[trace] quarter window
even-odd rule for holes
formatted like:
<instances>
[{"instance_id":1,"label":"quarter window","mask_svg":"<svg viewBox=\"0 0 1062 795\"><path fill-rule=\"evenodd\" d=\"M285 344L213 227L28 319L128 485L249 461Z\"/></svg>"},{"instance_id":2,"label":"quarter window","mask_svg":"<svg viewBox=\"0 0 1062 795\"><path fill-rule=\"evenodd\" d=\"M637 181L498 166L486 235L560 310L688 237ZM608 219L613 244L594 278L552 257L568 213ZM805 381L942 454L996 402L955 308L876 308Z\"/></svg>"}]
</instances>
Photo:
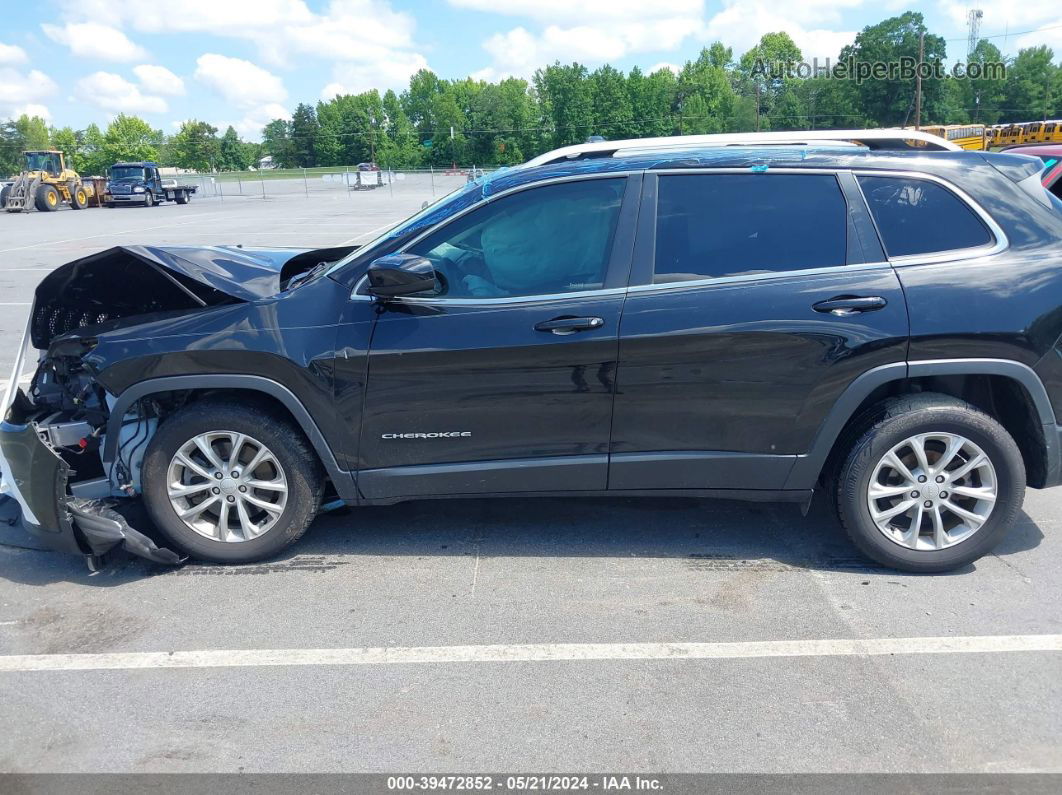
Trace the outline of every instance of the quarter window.
<instances>
[{"instance_id":1,"label":"quarter window","mask_svg":"<svg viewBox=\"0 0 1062 795\"><path fill-rule=\"evenodd\" d=\"M490 203L444 226L407 250L430 259L439 273L443 297L469 298L516 297L593 290L603 288L626 178L605 178L553 184L519 192Z\"/></svg>"},{"instance_id":2,"label":"quarter window","mask_svg":"<svg viewBox=\"0 0 1062 795\"><path fill-rule=\"evenodd\" d=\"M846 256L847 206L842 192L834 175L812 174L693 174L661 176L659 183L654 284L739 275L777 273L812 268L845 265Z\"/></svg>"},{"instance_id":3,"label":"quarter window","mask_svg":"<svg viewBox=\"0 0 1062 795\"><path fill-rule=\"evenodd\" d=\"M908 256L979 247L992 243L991 233L973 210L948 189L929 180L896 176L859 176L859 182L875 220L887 254L891 257Z\"/></svg>"}]
</instances>

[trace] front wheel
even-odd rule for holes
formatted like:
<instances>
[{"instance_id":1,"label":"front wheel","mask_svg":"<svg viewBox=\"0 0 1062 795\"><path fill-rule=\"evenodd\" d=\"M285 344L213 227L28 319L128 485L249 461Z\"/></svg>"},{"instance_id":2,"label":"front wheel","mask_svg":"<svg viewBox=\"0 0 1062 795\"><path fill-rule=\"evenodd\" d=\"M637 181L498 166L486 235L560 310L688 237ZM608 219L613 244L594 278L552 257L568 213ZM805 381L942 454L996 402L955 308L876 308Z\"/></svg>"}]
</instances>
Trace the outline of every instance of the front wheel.
<instances>
[{"instance_id":1,"label":"front wheel","mask_svg":"<svg viewBox=\"0 0 1062 795\"><path fill-rule=\"evenodd\" d=\"M179 549L200 560L225 563L244 563L271 557L304 534L320 503L323 479L319 461L298 429L260 409L206 400L179 411L161 423L146 452L142 472L144 504L159 530Z\"/></svg>"},{"instance_id":2,"label":"front wheel","mask_svg":"<svg viewBox=\"0 0 1062 795\"><path fill-rule=\"evenodd\" d=\"M852 446L838 478L837 505L841 522L858 549L877 562L904 571L930 573L956 569L978 559L995 547L1017 519L1024 495L1026 476L1022 455L1012 437L998 422L968 404L943 395L926 393L897 399L885 407L884 416L872 426Z\"/></svg>"},{"instance_id":3,"label":"front wheel","mask_svg":"<svg viewBox=\"0 0 1062 795\"><path fill-rule=\"evenodd\" d=\"M54 211L59 207L60 201L60 196L58 191L52 184L41 184L37 190L35 200L35 205L39 211L45 212Z\"/></svg>"},{"instance_id":4,"label":"front wheel","mask_svg":"<svg viewBox=\"0 0 1062 795\"><path fill-rule=\"evenodd\" d=\"M154 204L154 198L152 192L146 192L144 199L144 207L152 207Z\"/></svg>"}]
</instances>

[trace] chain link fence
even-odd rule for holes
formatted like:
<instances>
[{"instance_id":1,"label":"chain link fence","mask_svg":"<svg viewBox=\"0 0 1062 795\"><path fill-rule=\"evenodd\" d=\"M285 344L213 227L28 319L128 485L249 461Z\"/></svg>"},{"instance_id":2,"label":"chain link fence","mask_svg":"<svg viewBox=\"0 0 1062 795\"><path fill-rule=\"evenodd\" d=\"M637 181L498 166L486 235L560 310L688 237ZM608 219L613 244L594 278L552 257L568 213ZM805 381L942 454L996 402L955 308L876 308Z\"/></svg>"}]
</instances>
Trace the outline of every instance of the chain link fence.
<instances>
[{"instance_id":1,"label":"chain link fence","mask_svg":"<svg viewBox=\"0 0 1062 795\"><path fill-rule=\"evenodd\" d=\"M263 169L254 171L167 175L165 179L175 179L179 185L197 185L196 198L246 197L267 199L303 196L307 198L324 194L337 196L362 194L372 192L391 197L410 195L440 197L461 187L474 175L481 175L484 171L475 167L444 169L390 169L382 167L375 171L364 171L354 167L319 167L300 169Z\"/></svg>"}]
</instances>

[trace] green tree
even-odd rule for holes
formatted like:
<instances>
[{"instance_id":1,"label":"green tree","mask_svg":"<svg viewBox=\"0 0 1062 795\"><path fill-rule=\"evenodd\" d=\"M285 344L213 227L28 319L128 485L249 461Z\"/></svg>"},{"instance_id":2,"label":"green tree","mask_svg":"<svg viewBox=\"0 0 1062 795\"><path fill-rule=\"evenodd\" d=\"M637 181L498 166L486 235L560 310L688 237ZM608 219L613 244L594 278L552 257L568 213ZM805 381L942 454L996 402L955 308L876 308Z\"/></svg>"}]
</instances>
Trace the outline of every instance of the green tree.
<instances>
[{"instance_id":1,"label":"green tree","mask_svg":"<svg viewBox=\"0 0 1062 795\"><path fill-rule=\"evenodd\" d=\"M102 158L108 167L118 161L156 161L159 156L159 147L162 142L163 135L160 131L152 129L148 123L138 117L119 113L108 126L103 136L101 151Z\"/></svg>"},{"instance_id":2,"label":"green tree","mask_svg":"<svg viewBox=\"0 0 1062 795\"><path fill-rule=\"evenodd\" d=\"M295 164L295 158L290 131L290 122L284 119L275 119L268 123L263 130L262 150L265 156L271 156L275 166L284 168L291 167Z\"/></svg>"},{"instance_id":3,"label":"green tree","mask_svg":"<svg viewBox=\"0 0 1062 795\"><path fill-rule=\"evenodd\" d=\"M422 156L422 149L412 122L403 108L400 100L393 90L388 90L382 97L385 137L380 143L380 153L378 157L389 165L400 168L409 168L419 166Z\"/></svg>"},{"instance_id":4,"label":"green tree","mask_svg":"<svg viewBox=\"0 0 1062 795\"><path fill-rule=\"evenodd\" d=\"M230 125L220 139L218 147L218 169L223 170L245 170L251 162L244 144L240 140L235 129Z\"/></svg>"},{"instance_id":5,"label":"green tree","mask_svg":"<svg viewBox=\"0 0 1062 795\"><path fill-rule=\"evenodd\" d=\"M52 128L50 132L51 146L63 152L66 165L80 173L84 165L81 158L79 134L68 126L61 128Z\"/></svg>"},{"instance_id":6,"label":"green tree","mask_svg":"<svg viewBox=\"0 0 1062 795\"><path fill-rule=\"evenodd\" d=\"M550 131L547 146L554 148L582 142L593 133L595 124L593 98L586 68L580 64L562 65L558 62L537 71L534 76L534 86L539 99L542 117Z\"/></svg>"},{"instance_id":7,"label":"green tree","mask_svg":"<svg viewBox=\"0 0 1062 795\"><path fill-rule=\"evenodd\" d=\"M840 55L842 61L871 64L877 63L898 64L904 61L914 64L918 63L920 34L924 34L924 62L928 64L943 64L946 58L946 46L944 38L928 33L921 13L909 11L863 29L856 37L854 43L843 48ZM856 87L856 92L867 117L877 126L895 126L914 123L915 77L898 74L882 79L863 80ZM922 123L943 115L942 103L945 91L944 80L926 79L922 81Z\"/></svg>"},{"instance_id":8,"label":"green tree","mask_svg":"<svg viewBox=\"0 0 1062 795\"><path fill-rule=\"evenodd\" d=\"M1004 105L1006 86L1006 78L1001 76L986 77L982 76L975 79L967 77L957 81L961 107L969 111L971 121L992 124L1000 122ZM1005 62L1000 50L988 40L982 39L977 44L969 59L968 64L976 63L982 67L987 64L1001 64Z\"/></svg>"},{"instance_id":9,"label":"green tree","mask_svg":"<svg viewBox=\"0 0 1062 795\"><path fill-rule=\"evenodd\" d=\"M48 127L44 119L36 116L30 117L23 113L14 123L21 137L24 149L30 150L49 149L50 145Z\"/></svg>"},{"instance_id":10,"label":"green tree","mask_svg":"<svg viewBox=\"0 0 1062 795\"><path fill-rule=\"evenodd\" d=\"M643 75L640 69L635 67L628 76L627 87L632 109L632 134L637 137L656 137L674 134L676 127L674 109L678 94L678 85L675 73L668 68L662 68L647 76Z\"/></svg>"},{"instance_id":11,"label":"green tree","mask_svg":"<svg viewBox=\"0 0 1062 795\"><path fill-rule=\"evenodd\" d=\"M1008 121L1028 121L1049 118L1056 105L1056 99L1053 95L1058 68L1053 65L1053 52L1048 46L1043 46L1021 49L1008 70L1004 91L1006 109L1004 113Z\"/></svg>"},{"instance_id":12,"label":"green tree","mask_svg":"<svg viewBox=\"0 0 1062 795\"><path fill-rule=\"evenodd\" d=\"M301 102L294 111L290 125L290 136L292 140L292 155L294 159L293 165L297 167L311 167L316 165L316 150L318 134L320 127L313 107Z\"/></svg>"},{"instance_id":13,"label":"green tree","mask_svg":"<svg viewBox=\"0 0 1062 795\"><path fill-rule=\"evenodd\" d=\"M170 153L173 160L172 165L202 172L215 171L219 166L219 142L216 136L217 128L205 122L192 119L182 123L177 133L172 137Z\"/></svg>"},{"instance_id":14,"label":"green tree","mask_svg":"<svg viewBox=\"0 0 1062 795\"><path fill-rule=\"evenodd\" d=\"M738 73L737 90L743 96L753 99L758 109L762 130L770 126L764 123L764 117L769 117L773 114L788 118L787 114L775 113L779 99L788 93L798 78L789 75L803 59L801 51L786 32L765 33L756 45L741 56ZM787 101L787 113L792 110L792 96Z\"/></svg>"},{"instance_id":15,"label":"green tree","mask_svg":"<svg viewBox=\"0 0 1062 795\"><path fill-rule=\"evenodd\" d=\"M607 138L614 139L628 138L635 135L633 108L627 85L627 79L621 72L606 64L589 75L594 123L594 132Z\"/></svg>"},{"instance_id":16,"label":"green tree","mask_svg":"<svg viewBox=\"0 0 1062 795\"><path fill-rule=\"evenodd\" d=\"M81 132L81 139L79 149L79 158L81 165L79 172L82 176L102 176L106 174L109 167L114 161L108 159L104 145L104 136L97 124L93 123L87 126L85 130Z\"/></svg>"},{"instance_id":17,"label":"green tree","mask_svg":"<svg viewBox=\"0 0 1062 795\"><path fill-rule=\"evenodd\" d=\"M426 69L421 69L411 77L408 91L404 92L401 99L405 113L415 128L421 142L431 140L436 133L437 124L434 116L436 99L443 92L444 84L434 73Z\"/></svg>"},{"instance_id":18,"label":"green tree","mask_svg":"<svg viewBox=\"0 0 1062 795\"><path fill-rule=\"evenodd\" d=\"M12 119L0 123L0 177L10 176L18 173L21 169L23 138L21 133Z\"/></svg>"},{"instance_id":19,"label":"green tree","mask_svg":"<svg viewBox=\"0 0 1062 795\"><path fill-rule=\"evenodd\" d=\"M717 133L726 129L734 107L735 95L728 76L723 68L713 63L711 51L705 47L697 59L686 63L681 71L678 80L677 109L681 134L704 134Z\"/></svg>"}]
</instances>

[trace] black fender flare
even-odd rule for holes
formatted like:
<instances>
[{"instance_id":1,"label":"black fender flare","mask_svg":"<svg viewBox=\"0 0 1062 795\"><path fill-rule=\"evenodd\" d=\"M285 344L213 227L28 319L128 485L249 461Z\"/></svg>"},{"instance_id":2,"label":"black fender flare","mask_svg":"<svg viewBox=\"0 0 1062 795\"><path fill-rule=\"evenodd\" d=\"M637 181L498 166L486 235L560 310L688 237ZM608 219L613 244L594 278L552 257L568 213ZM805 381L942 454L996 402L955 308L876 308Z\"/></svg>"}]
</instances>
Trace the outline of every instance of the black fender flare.
<instances>
[{"instance_id":1,"label":"black fender flare","mask_svg":"<svg viewBox=\"0 0 1062 795\"><path fill-rule=\"evenodd\" d=\"M805 454L799 455L785 483L785 489L813 489L840 433L862 403L875 389L889 382L935 375L994 375L1010 378L1021 384L1030 395L1042 426L1046 461L1046 485L1058 484L1062 479L1062 445L1060 441L1059 429L1047 390L1036 372L1027 365L1012 359L955 359L900 362L880 366L860 375L841 394L820 426L810 450Z\"/></svg>"},{"instance_id":2,"label":"black fender flare","mask_svg":"<svg viewBox=\"0 0 1062 795\"><path fill-rule=\"evenodd\" d=\"M263 393L277 400L289 410L312 445L340 497L345 500L356 500L357 494L353 473L341 468L319 427L298 397L282 384L261 376L237 374L199 374L195 375L161 377L145 380L132 385L117 396L108 420L103 457L105 470L114 461L123 419L135 402L149 395L164 392L197 389L239 389Z\"/></svg>"}]
</instances>

